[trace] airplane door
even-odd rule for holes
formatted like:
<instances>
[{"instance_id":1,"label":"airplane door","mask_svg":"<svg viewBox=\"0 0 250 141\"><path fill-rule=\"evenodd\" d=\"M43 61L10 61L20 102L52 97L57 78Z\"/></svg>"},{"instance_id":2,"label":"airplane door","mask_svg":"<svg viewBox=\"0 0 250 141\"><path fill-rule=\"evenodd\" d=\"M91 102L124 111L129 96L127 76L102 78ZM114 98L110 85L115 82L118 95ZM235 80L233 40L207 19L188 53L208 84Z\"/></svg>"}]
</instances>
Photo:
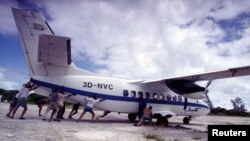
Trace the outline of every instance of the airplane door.
<instances>
[{"instance_id":1,"label":"airplane door","mask_svg":"<svg viewBox=\"0 0 250 141\"><path fill-rule=\"evenodd\" d=\"M188 101L186 97L184 100L184 109L185 111L187 107L187 103Z\"/></svg>"}]
</instances>

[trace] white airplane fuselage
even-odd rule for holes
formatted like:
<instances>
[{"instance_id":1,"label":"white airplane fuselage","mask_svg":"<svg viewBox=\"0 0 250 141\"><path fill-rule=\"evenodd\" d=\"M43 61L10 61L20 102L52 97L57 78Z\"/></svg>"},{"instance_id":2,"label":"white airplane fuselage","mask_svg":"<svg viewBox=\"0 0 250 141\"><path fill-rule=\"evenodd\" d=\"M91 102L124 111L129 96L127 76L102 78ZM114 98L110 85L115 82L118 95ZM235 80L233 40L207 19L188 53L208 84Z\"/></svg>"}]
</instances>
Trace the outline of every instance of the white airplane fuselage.
<instances>
[{"instance_id":1,"label":"white airplane fuselage","mask_svg":"<svg viewBox=\"0 0 250 141\"><path fill-rule=\"evenodd\" d=\"M142 93L144 99L146 99L147 106L152 106L154 111L164 116L168 115L189 116L196 116L205 115L209 113L210 109L208 105L201 100L187 99L187 107L184 109L185 102L183 97L176 94L165 86L155 86L144 84L133 83L129 80L119 78L115 78L98 76L81 76L77 75L75 76L48 76L50 77L42 76L36 76L32 77L31 81L41 86L35 91L38 93L47 96L51 91L51 89L59 89L64 86L65 96L69 95L73 93L77 95L69 96L68 100L74 102L84 103L85 97L89 97L94 95L101 99L105 99L105 101L97 103L95 107L101 110L123 113L138 113L139 103L139 93ZM168 111L174 112L170 114Z\"/></svg>"}]
</instances>

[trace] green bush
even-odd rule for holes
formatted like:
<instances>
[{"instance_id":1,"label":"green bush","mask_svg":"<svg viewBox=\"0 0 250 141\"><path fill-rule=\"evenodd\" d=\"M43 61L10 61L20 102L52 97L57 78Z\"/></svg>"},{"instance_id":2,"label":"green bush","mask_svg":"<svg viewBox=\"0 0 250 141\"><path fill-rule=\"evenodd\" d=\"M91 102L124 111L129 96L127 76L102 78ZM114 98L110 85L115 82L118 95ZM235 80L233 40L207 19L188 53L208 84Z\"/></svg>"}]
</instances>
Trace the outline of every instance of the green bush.
<instances>
[{"instance_id":1,"label":"green bush","mask_svg":"<svg viewBox=\"0 0 250 141\"><path fill-rule=\"evenodd\" d=\"M37 101L37 100L47 98L44 96L42 96L35 93L31 94L28 98L28 101L26 102L33 104Z\"/></svg>"},{"instance_id":2,"label":"green bush","mask_svg":"<svg viewBox=\"0 0 250 141\"><path fill-rule=\"evenodd\" d=\"M0 89L0 95L2 95L2 97L1 102L5 101L9 101L7 102L11 101L12 97L16 96L14 95L18 93L18 90L8 90Z\"/></svg>"},{"instance_id":3,"label":"green bush","mask_svg":"<svg viewBox=\"0 0 250 141\"><path fill-rule=\"evenodd\" d=\"M210 114L213 115L222 115L237 116L250 116L250 113L244 112L245 111L240 111L232 109L230 110L226 110L225 108L217 107L218 108L211 109L211 110Z\"/></svg>"}]
</instances>

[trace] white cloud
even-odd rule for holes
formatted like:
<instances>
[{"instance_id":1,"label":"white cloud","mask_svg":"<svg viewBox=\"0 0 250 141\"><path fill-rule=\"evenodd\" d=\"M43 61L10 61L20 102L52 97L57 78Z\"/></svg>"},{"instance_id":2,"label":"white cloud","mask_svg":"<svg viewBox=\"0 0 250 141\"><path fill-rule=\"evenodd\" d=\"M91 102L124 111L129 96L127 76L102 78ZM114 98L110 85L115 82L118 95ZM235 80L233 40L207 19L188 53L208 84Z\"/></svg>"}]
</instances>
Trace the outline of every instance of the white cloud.
<instances>
[{"instance_id":1,"label":"white cloud","mask_svg":"<svg viewBox=\"0 0 250 141\"><path fill-rule=\"evenodd\" d=\"M24 75L14 72L7 70L3 68L0 68L0 88L2 88L8 90L19 89L23 83L27 82L28 80Z\"/></svg>"},{"instance_id":2,"label":"white cloud","mask_svg":"<svg viewBox=\"0 0 250 141\"><path fill-rule=\"evenodd\" d=\"M11 8L17 7L17 3L11 0L1 0L0 3L0 34L6 34L15 33L16 31L16 27L14 23L14 20L12 14Z\"/></svg>"},{"instance_id":3,"label":"white cloud","mask_svg":"<svg viewBox=\"0 0 250 141\"><path fill-rule=\"evenodd\" d=\"M215 10L210 14L217 20L226 20L231 19L239 15L240 14L244 13L248 13L250 10L250 3L246 0L241 0L237 1L233 0L223 0L225 1L220 1L220 3L219 7L213 9Z\"/></svg>"},{"instance_id":4,"label":"white cloud","mask_svg":"<svg viewBox=\"0 0 250 141\"><path fill-rule=\"evenodd\" d=\"M10 81L6 80L5 76L4 78L5 75L4 74L5 70L0 68L0 84L1 88L8 89L12 89L16 86L14 85L17 85L17 83Z\"/></svg>"},{"instance_id":5,"label":"white cloud","mask_svg":"<svg viewBox=\"0 0 250 141\"><path fill-rule=\"evenodd\" d=\"M214 106L219 107L233 108L232 103L229 101L232 99L236 99L234 98L239 97L246 103L246 107L249 111L250 106L249 102L250 96L250 88L249 84L250 82L249 77L244 77L242 78L235 78L220 80L215 81L214 83L210 86L214 88L209 91L209 93L210 97L213 102Z\"/></svg>"},{"instance_id":6,"label":"white cloud","mask_svg":"<svg viewBox=\"0 0 250 141\"><path fill-rule=\"evenodd\" d=\"M12 90L17 88L18 84L15 82L9 81L5 81L1 80L0 85L2 86L0 87L8 90Z\"/></svg>"},{"instance_id":7,"label":"white cloud","mask_svg":"<svg viewBox=\"0 0 250 141\"><path fill-rule=\"evenodd\" d=\"M102 1L83 1L77 0L73 2L63 1L47 1L36 2L38 6L44 7L52 19L49 23L54 31L59 35L68 36L72 38L72 47L73 59L78 63L84 63L93 64L92 70L103 73L109 72L113 76L141 79L152 79L169 77L217 70L225 68L249 65L249 20L242 20L246 28L240 32L242 38L229 42L221 42L227 33L215 21L232 19L241 14L249 11L250 7L247 1L242 0L238 1L219 1L215 0L209 1L193 1L191 2L183 0L175 1L153 1L149 0L143 1L114 1L110 0ZM211 87L210 95L214 101L231 108L229 104L225 104L220 98L227 101L235 97L236 91L240 91L246 99L244 94L250 91L249 87L242 87L247 83L247 79L238 78L234 80L231 79L225 80L229 83L219 83L225 81L215 81ZM250 107L249 101L246 106Z\"/></svg>"}]
</instances>

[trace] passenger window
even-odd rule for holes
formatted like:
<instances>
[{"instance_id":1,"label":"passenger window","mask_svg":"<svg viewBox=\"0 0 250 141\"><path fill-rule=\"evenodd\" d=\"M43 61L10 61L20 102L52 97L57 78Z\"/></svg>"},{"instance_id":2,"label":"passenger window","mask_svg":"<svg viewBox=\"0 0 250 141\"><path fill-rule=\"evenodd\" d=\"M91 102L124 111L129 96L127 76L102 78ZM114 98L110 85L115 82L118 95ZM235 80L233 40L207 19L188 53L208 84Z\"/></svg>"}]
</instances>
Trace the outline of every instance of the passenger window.
<instances>
[{"instance_id":1,"label":"passenger window","mask_svg":"<svg viewBox=\"0 0 250 141\"><path fill-rule=\"evenodd\" d=\"M126 96L127 98L128 94L128 90L123 90L123 96Z\"/></svg>"},{"instance_id":2,"label":"passenger window","mask_svg":"<svg viewBox=\"0 0 250 141\"><path fill-rule=\"evenodd\" d=\"M178 96L178 101L182 102L180 101L182 101L182 97L180 96Z\"/></svg>"},{"instance_id":3,"label":"passenger window","mask_svg":"<svg viewBox=\"0 0 250 141\"><path fill-rule=\"evenodd\" d=\"M177 97L175 96L173 96L173 101L177 101Z\"/></svg>"},{"instance_id":4,"label":"passenger window","mask_svg":"<svg viewBox=\"0 0 250 141\"><path fill-rule=\"evenodd\" d=\"M153 93L153 99L158 99L158 94L157 93Z\"/></svg>"},{"instance_id":5,"label":"passenger window","mask_svg":"<svg viewBox=\"0 0 250 141\"><path fill-rule=\"evenodd\" d=\"M138 94L138 96L143 98L143 92L139 91Z\"/></svg>"},{"instance_id":6,"label":"passenger window","mask_svg":"<svg viewBox=\"0 0 250 141\"><path fill-rule=\"evenodd\" d=\"M150 93L149 92L145 92L145 96L147 100L148 99L150 98Z\"/></svg>"},{"instance_id":7,"label":"passenger window","mask_svg":"<svg viewBox=\"0 0 250 141\"><path fill-rule=\"evenodd\" d=\"M170 101L171 101L171 95L168 94L167 96L167 100Z\"/></svg>"},{"instance_id":8,"label":"passenger window","mask_svg":"<svg viewBox=\"0 0 250 141\"><path fill-rule=\"evenodd\" d=\"M160 100L164 100L164 95L162 94L160 94L159 98Z\"/></svg>"},{"instance_id":9,"label":"passenger window","mask_svg":"<svg viewBox=\"0 0 250 141\"><path fill-rule=\"evenodd\" d=\"M131 91L131 97L136 97L136 91Z\"/></svg>"}]
</instances>

